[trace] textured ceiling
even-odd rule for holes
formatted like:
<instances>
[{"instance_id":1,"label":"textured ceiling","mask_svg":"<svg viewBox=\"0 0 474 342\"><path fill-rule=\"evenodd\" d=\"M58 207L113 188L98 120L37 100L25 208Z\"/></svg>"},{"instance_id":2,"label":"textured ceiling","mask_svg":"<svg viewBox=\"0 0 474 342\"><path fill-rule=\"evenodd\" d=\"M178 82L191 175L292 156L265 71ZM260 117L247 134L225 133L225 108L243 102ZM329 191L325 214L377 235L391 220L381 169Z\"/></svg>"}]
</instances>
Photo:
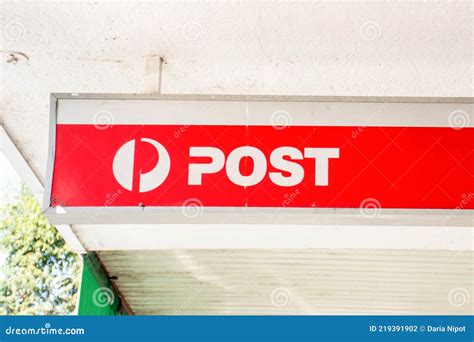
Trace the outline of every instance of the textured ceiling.
<instances>
[{"instance_id":1,"label":"textured ceiling","mask_svg":"<svg viewBox=\"0 0 474 342\"><path fill-rule=\"evenodd\" d=\"M97 92L144 93L156 90L157 60L162 56L167 63L163 66L162 93L345 95L432 96L472 96L473 34L473 16L471 2L449 3L414 2L394 3L367 2L359 3L321 3L303 2L243 4L119 2L18 2L2 1L0 15L2 37L0 50L1 83L0 124L4 125L40 177L44 179L46 166L49 92Z\"/></svg>"},{"instance_id":2,"label":"textured ceiling","mask_svg":"<svg viewBox=\"0 0 474 342\"><path fill-rule=\"evenodd\" d=\"M114 282L135 314L406 314L474 314L474 305L468 298L474 290L472 276L474 259L472 252L426 251L340 250L195 250L98 252L110 275L118 278Z\"/></svg>"}]
</instances>

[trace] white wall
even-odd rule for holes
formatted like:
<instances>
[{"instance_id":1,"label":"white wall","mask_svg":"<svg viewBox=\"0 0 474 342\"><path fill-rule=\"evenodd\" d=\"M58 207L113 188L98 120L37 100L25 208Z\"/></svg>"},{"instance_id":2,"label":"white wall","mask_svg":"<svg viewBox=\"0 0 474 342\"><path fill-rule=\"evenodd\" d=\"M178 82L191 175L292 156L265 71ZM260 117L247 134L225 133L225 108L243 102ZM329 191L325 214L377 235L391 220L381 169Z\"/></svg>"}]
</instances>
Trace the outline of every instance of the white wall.
<instances>
[{"instance_id":1,"label":"white wall","mask_svg":"<svg viewBox=\"0 0 474 342\"><path fill-rule=\"evenodd\" d=\"M190 2L183 4L138 2L92 3L9 2L3 0L0 18L3 32L1 46L1 84L0 123L4 125L40 177L44 179L46 165L49 92L97 92L142 93L155 91L159 57L164 57L162 92L167 93L352 95L421 96L472 96L473 60L473 15L471 2L447 3L418 2L388 3L376 2L322 3L300 2L246 4L230 3L217 4Z\"/></svg>"}]
</instances>

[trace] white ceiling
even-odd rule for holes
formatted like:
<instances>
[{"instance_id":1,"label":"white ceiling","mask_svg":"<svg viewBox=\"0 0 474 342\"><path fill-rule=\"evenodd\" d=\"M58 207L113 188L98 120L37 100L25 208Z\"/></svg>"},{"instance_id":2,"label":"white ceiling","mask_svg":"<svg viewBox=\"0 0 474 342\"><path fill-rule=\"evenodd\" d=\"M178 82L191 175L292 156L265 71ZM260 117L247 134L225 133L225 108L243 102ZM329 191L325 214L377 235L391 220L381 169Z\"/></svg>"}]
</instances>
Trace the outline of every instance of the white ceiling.
<instances>
[{"instance_id":1,"label":"white ceiling","mask_svg":"<svg viewBox=\"0 0 474 342\"><path fill-rule=\"evenodd\" d=\"M164 57L162 93L328 95L447 96L472 96L473 74L473 14L471 1L455 3L413 1L401 3L366 2L330 3L299 2L271 3L209 3L189 2L183 3L117 2L18 2L2 1L0 15L2 31L1 52L1 85L0 120L40 177L44 179L46 165L49 92L93 92L146 93L156 90L158 57Z\"/></svg>"}]
</instances>

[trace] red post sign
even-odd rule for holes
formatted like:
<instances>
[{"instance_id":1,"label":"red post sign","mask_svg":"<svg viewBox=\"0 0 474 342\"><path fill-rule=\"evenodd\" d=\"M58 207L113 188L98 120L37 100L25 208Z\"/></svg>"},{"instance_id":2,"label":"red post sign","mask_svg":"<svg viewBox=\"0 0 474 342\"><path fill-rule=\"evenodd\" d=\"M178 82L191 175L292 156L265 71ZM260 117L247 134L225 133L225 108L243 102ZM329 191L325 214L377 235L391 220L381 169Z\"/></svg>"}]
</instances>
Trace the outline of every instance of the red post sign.
<instances>
[{"instance_id":1,"label":"red post sign","mask_svg":"<svg viewBox=\"0 0 474 342\"><path fill-rule=\"evenodd\" d=\"M357 208L366 200L381 208L434 209L474 209L474 153L474 129L470 125L471 114L460 104L454 105L420 103L292 101L281 102L257 100L197 100L193 101L169 100L92 100L66 99L59 102L55 125L51 181L50 206L77 207L159 207L180 206L189 199L196 199L205 207Z\"/></svg>"}]
</instances>

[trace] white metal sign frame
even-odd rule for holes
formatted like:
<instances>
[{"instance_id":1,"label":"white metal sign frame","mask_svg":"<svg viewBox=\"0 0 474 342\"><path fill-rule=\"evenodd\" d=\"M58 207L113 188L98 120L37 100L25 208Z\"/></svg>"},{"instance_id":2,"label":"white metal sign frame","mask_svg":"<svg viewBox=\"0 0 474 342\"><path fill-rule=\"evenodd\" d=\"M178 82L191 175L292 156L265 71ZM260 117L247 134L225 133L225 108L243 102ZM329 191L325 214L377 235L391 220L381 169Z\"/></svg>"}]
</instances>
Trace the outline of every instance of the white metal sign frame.
<instances>
[{"instance_id":1,"label":"white metal sign frame","mask_svg":"<svg viewBox=\"0 0 474 342\"><path fill-rule=\"evenodd\" d=\"M349 97L281 96L229 96L207 95L133 95L111 94L51 94L48 164L44 202L45 214L53 224L211 224L318 225L371 225L462 227L472 227L473 210L405 209L381 209L379 214L373 217L361 216L358 209L333 208L269 208L205 207L198 217L189 218L182 214L182 207L50 207L51 191L55 153L56 124L60 122L68 124L70 117L58 117L58 107L62 106L68 111L77 100L75 111L77 115L76 120L92 120L88 116L110 105L125 106L134 101L136 105L145 106L148 101L159 100L173 106L180 105L188 115L188 121L183 122L182 117L178 119L180 124L224 124L231 125L241 123L244 119L249 124L268 124L268 114L277 109L291 110L302 115L294 115L294 125L353 126L449 127L449 113L460 110L469 114L470 121L467 127L473 127L474 98L419 98L377 97ZM152 120L156 123L176 123L176 116L144 111L142 116L136 118L137 122L142 124ZM228 107L238 118L230 116L215 116L215 108L223 104ZM318 109L318 115L311 114L307 110L309 105ZM196 102L207 105L196 107ZM370 112L381 114L370 117ZM90 102L94 111L90 111Z\"/></svg>"}]
</instances>

